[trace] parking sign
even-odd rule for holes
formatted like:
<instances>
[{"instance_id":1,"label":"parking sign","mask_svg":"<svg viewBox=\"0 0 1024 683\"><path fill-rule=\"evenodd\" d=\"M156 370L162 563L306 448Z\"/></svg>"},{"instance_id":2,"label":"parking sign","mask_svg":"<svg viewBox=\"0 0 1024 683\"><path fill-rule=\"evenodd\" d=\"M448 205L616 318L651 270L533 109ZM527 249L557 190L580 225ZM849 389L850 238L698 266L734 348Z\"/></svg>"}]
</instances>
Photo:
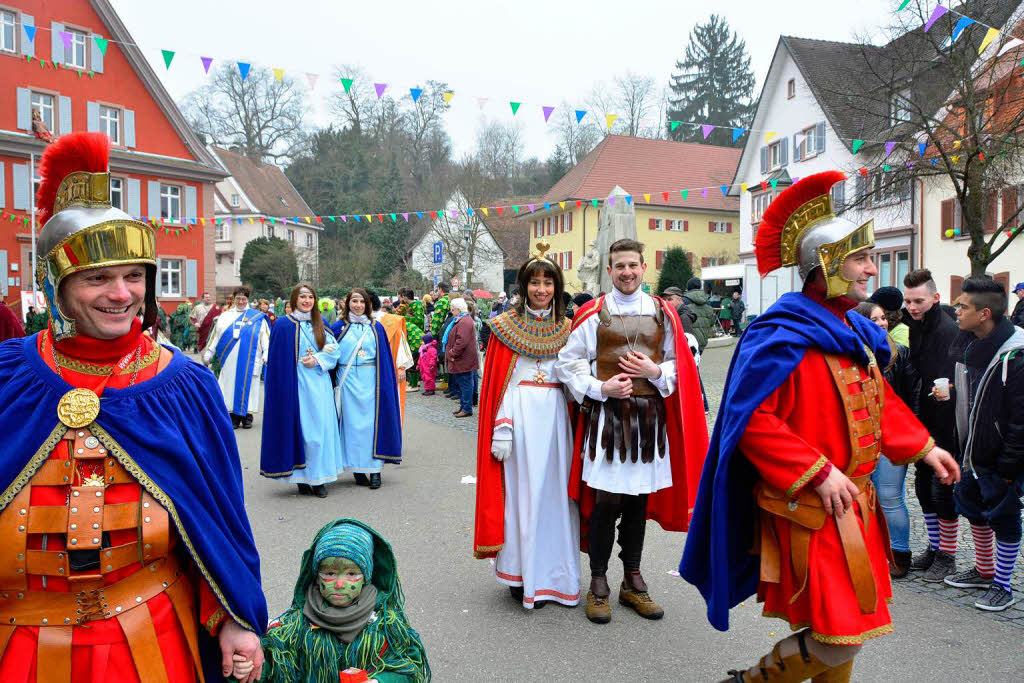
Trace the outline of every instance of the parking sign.
<instances>
[{"instance_id":1,"label":"parking sign","mask_svg":"<svg viewBox=\"0 0 1024 683\"><path fill-rule=\"evenodd\" d=\"M443 247L442 242L433 242L433 263L438 264L443 263Z\"/></svg>"}]
</instances>

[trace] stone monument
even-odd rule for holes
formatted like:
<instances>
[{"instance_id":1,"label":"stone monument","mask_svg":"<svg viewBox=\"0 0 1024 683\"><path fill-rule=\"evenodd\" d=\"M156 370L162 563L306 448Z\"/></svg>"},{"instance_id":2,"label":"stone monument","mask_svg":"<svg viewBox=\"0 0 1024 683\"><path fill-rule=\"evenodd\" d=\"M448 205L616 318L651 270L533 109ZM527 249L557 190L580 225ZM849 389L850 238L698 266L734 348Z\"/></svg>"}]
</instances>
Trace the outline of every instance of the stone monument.
<instances>
[{"instance_id":1,"label":"stone monument","mask_svg":"<svg viewBox=\"0 0 1024 683\"><path fill-rule=\"evenodd\" d=\"M636 215L632 203L627 203L625 199L627 192L617 185L610 194L601 211L598 223L598 232L596 242L596 250L599 257L599 284L600 292L607 293L612 289L611 281L606 268L610 245L621 239L628 239L637 240ZM614 197L614 204L610 199Z\"/></svg>"},{"instance_id":2,"label":"stone monument","mask_svg":"<svg viewBox=\"0 0 1024 683\"><path fill-rule=\"evenodd\" d=\"M582 287L582 291L596 297L600 294L600 282L604 264L596 246L598 240L594 240L589 243L589 248L577 267L577 275Z\"/></svg>"}]
</instances>

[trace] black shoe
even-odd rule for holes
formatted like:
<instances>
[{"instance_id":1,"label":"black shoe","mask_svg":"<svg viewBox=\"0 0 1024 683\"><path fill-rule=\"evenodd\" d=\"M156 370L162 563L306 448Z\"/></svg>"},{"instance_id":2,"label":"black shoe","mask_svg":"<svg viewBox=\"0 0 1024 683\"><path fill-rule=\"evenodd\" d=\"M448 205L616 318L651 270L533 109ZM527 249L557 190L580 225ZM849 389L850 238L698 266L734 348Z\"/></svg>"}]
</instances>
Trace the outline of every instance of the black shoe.
<instances>
[{"instance_id":1,"label":"black shoe","mask_svg":"<svg viewBox=\"0 0 1024 683\"><path fill-rule=\"evenodd\" d=\"M522 602L524 595L524 588L521 586L509 586L509 590L512 598L520 602Z\"/></svg>"},{"instance_id":2,"label":"black shoe","mask_svg":"<svg viewBox=\"0 0 1024 683\"><path fill-rule=\"evenodd\" d=\"M930 547L928 547L912 559L910 566L912 570L926 570L930 567L934 560L936 555L936 551Z\"/></svg>"},{"instance_id":3,"label":"black shoe","mask_svg":"<svg viewBox=\"0 0 1024 683\"><path fill-rule=\"evenodd\" d=\"M230 416L232 424L234 429L240 428L242 417L231 413Z\"/></svg>"},{"instance_id":4,"label":"black shoe","mask_svg":"<svg viewBox=\"0 0 1024 683\"><path fill-rule=\"evenodd\" d=\"M891 578L903 578L909 573L912 560L911 551L905 551L891 550L894 561L890 566L890 574Z\"/></svg>"},{"instance_id":5,"label":"black shoe","mask_svg":"<svg viewBox=\"0 0 1024 683\"><path fill-rule=\"evenodd\" d=\"M356 484L362 486L370 486L370 481L366 474L362 473L355 473L353 474Z\"/></svg>"},{"instance_id":6,"label":"black shoe","mask_svg":"<svg viewBox=\"0 0 1024 683\"><path fill-rule=\"evenodd\" d=\"M369 479L369 489L380 489L382 482L380 473L371 473Z\"/></svg>"},{"instance_id":7,"label":"black shoe","mask_svg":"<svg viewBox=\"0 0 1024 683\"><path fill-rule=\"evenodd\" d=\"M539 610L546 606L549 601L545 600L535 600L533 604L533 610Z\"/></svg>"},{"instance_id":8,"label":"black shoe","mask_svg":"<svg viewBox=\"0 0 1024 683\"><path fill-rule=\"evenodd\" d=\"M307 484L298 484L298 491L299 495L313 495L312 487Z\"/></svg>"},{"instance_id":9,"label":"black shoe","mask_svg":"<svg viewBox=\"0 0 1024 683\"><path fill-rule=\"evenodd\" d=\"M987 611L995 612L1004 610L1017 602L1014 594L998 584L993 583L982 597L975 601L975 607Z\"/></svg>"},{"instance_id":10,"label":"black shoe","mask_svg":"<svg viewBox=\"0 0 1024 683\"><path fill-rule=\"evenodd\" d=\"M243 417L241 421L243 429L251 429L253 425L253 415L249 414Z\"/></svg>"},{"instance_id":11,"label":"black shoe","mask_svg":"<svg viewBox=\"0 0 1024 683\"><path fill-rule=\"evenodd\" d=\"M954 555L942 551L938 551L931 565L925 572L923 577L923 581L931 583L942 583L946 577L956 573L956 560Z\"/></svg>"},{"instance_id":12,"label":"black shoe","mask_svg":"<svg viewBox=\"0 0 1024 683\"><path fill-rule=\"evenodd\" d=\"M312 492L316 497L321 498L326 498L328 494L325 485L317 485L312 487Z\"/></svg>"}]
</instances>

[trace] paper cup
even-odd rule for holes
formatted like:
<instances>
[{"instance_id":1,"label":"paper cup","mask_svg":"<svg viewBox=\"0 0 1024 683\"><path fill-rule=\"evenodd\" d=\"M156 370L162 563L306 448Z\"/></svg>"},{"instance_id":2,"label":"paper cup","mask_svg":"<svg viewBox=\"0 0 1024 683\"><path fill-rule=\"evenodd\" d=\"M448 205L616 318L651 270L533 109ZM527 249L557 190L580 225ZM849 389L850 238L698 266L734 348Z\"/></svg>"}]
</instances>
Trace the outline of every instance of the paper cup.
<instances>
[{"instance_id":1,"label":"paper cup","mask_svg":"<svg viewBox=\"0 0 1024 683\"><path fill-rule=\"evenodd\" d=\"M936 399L944 401L950 399L949 382L949 378L936 378L934 381L934 394Z\"/></svg>"}]
</instances>

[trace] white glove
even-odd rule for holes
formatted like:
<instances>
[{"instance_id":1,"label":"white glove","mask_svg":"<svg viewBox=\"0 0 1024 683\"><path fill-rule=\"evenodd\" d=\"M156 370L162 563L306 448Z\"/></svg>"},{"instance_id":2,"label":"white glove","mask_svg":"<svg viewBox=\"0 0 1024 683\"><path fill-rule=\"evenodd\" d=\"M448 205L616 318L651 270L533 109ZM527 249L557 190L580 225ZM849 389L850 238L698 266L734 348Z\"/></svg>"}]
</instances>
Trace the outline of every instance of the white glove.
<instances>
[{"instance_id":1,"label":"white glove","mask_svg":"<svg viewBox=\"0 0 1024 683\"><path fill-rule=\"evenodd\" d=\"M337 344L327 344L323 347L322 351L326 353L332 353L337 350L338 346Z\"/></svg>"},{"instance_id":2,"label":"white glove","mask_svg":"<svg viewBox=\"0 0 1024 683\"><path fill-rule=\"evenodd\" d=\"M211 350L207 350L202 357L204 364L208 366L211 362L214 354Z\"/></svg>"},{"instance_id":3,"label":"white glove","mask_svg":"<svg viewBox=\"0 0 1024 683\"><path fill-rule=\"evenodd\" d=\"M590 361L586 359L576 359L566 363L565 370L571 374L590 374Z\"/></svg>"},{"instance_id":4,"label":"white glove","mask_svg":"<svg viewBox=\"0 0 1024 683\"><path fill-rule=\"evenodd\" d=\"M493 457L500 462L505 460L511 456L512 450L512 440L492 440L491 451Z\"/></svg>"}]
</instances>

